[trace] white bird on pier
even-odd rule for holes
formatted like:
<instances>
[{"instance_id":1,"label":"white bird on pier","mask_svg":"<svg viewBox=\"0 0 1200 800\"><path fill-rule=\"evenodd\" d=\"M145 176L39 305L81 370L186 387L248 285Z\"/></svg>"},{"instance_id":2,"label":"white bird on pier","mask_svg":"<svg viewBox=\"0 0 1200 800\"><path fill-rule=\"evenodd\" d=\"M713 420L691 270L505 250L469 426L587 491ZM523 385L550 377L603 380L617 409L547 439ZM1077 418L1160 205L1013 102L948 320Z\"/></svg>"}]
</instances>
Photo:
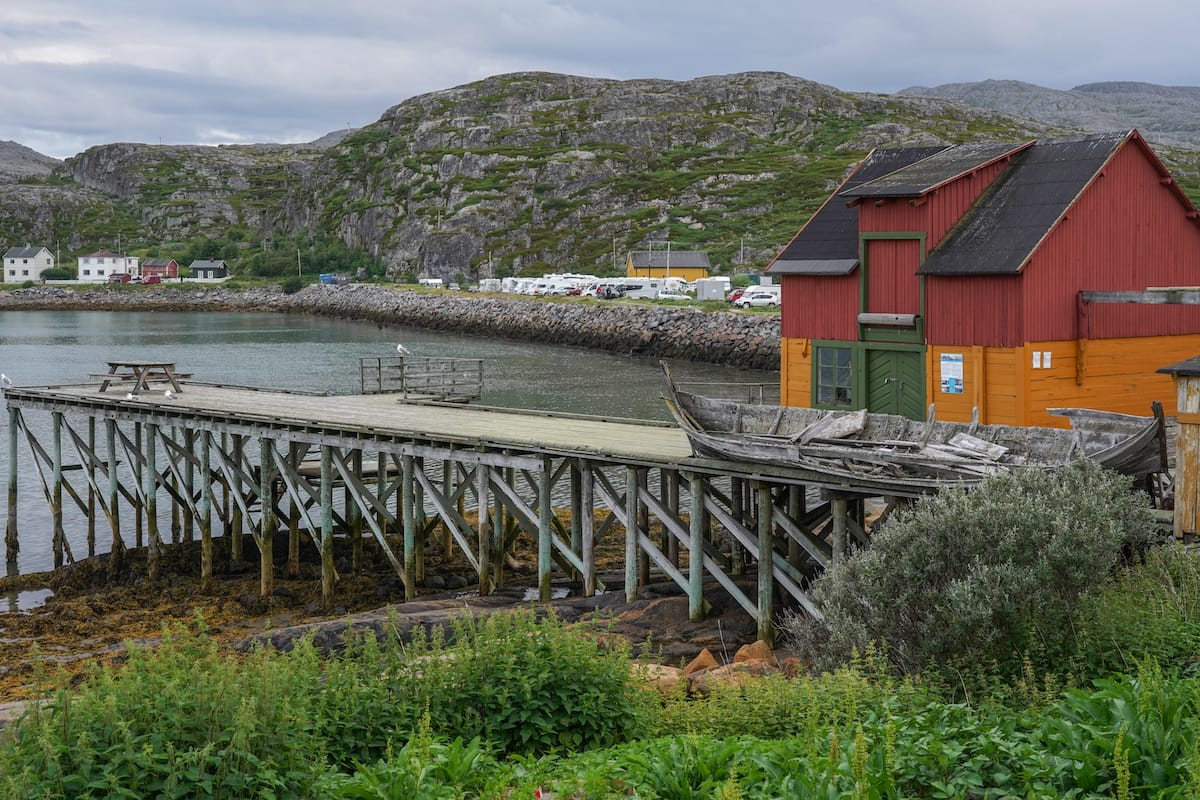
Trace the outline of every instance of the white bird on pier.
<instances>
[{"instance_id":1,"label":"white bird on pier","mask_svg":"<svg viewBox=\"0 0 1200 800\"><path fill-rule=\"evenodd\" d=\"M127 394L125 399L128 400L133 400L135 399L135 395L131 392Z\"/></svg>"},{"instance_id":2,"label":"white bird on pier","mask_svg":"<svg viewBox=\"0 0 1200 800\"><path fill-rule=\"evenodd\" d=\"M407 347L401 343L396 346L397 352L401 355L408 355L410 352Z\"/></svg>"},{"instance_id":3,"label":"white bird on pier","mask_svg":"<svg viewBox=\"0 0 1200 800\"><path fill-rule=\"evenodd\" d=\"M175 399L175 394L169 389L164 392L164 398L168 400Z\"/></svg>"},{"instance_id":4,"label":"white bird on pier","mask_svg":"<svg viewBox=\"0 0 1200 800\"><path fill-rule=\"evenodd\" d=\"M0 385L4 388L10 388L14 385L12 381L6 374L0 373Z\"/></svg>"}]
</instances>

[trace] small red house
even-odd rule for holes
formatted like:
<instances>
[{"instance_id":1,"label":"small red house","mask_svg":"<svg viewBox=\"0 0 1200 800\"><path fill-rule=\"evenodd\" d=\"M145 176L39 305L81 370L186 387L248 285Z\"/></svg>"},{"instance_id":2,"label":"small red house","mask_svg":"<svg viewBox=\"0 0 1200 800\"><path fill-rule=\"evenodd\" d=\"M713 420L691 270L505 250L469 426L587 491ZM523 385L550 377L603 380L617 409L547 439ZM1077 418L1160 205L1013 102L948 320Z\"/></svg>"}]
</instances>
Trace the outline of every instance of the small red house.
<instances>
[{"instance_id":1,"label":"small red house","mask_svg":"<svg viewBox=\"0 0 1200 800\"><path fill-rule=\"evenodd\" d=\"M179 266L175 259L155 258L148 258L141 262L141 274L142 278L155 276L163 279L172 278L178 278L179 272Z\"/></svg>"},{"instance_id":2,"label":"small red house","mask_svg":"<svg viewBox=\"0 0 1200 800\"><path fill-rule=\"evenodd\" d=\"M782 283L781 401L787 405L870 410L923 418L932 403L939 419L968 421L976 409L983 424L1064 425L1047 407L1080 406L1145 415L1156 398L1174 414L1174 392L1169 378L1156 369L1200 352L1200 308L1193 305L1145 305L1128 299L1152 287L1200 286L1200 215L1140 134L1134 131L1053 140L877 150L867 156L767 268Z\"/></svg>"}]
</instances>

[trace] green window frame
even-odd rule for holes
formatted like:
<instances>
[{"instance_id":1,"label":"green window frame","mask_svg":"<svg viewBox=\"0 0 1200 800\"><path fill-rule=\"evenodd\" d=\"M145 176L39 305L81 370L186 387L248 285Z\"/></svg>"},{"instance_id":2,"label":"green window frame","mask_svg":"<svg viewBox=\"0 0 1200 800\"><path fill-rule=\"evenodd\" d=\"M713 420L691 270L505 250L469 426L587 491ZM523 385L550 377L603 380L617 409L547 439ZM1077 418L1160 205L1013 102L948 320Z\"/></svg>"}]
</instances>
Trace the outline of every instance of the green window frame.
<instances>
[{"instance_id":1,"label":"green window frame","mask_svg":"<svg viewBox=\"0 0 1200 800\"><path fill-rule=\"evenodd\" d=\"M816 346L815 405L821 407L854 409L853 348L849 346Z\"/></svg>"}]
</instances>

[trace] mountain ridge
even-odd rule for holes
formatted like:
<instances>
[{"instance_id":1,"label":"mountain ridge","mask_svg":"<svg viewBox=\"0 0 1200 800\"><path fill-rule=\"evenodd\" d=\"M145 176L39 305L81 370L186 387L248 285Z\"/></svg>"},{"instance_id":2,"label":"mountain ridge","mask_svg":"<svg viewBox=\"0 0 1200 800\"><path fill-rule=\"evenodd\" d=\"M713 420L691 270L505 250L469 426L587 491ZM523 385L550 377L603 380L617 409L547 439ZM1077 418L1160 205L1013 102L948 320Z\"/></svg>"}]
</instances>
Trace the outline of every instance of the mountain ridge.
<instances>
[{"instance_id":1,"label":"mountain ridge","mask_svg":"<svg viewBox=\"0 0 1200 800\"><path fill-rule=\"evenodd\" d=\"M203 237L222 239L239 255L283 236L333 237L372 256L389 274L476 278L516 272L617 270L624 253L668 240L681 249L705 249L716 264L727 268L761 265L780 248L856 162L873 147L1046 138L1080 129L1072 124L1001 112L929 93L857 94L778 72L750 72L680 81L657 79L616 80L538 72L509 73L409 98L386 109L375 123L299 145L162 146L124 143L97 146L17 180L0 177L0 242L58 239L75 250L117 239L144 248ZM1181 149L1163 155L1195 197L1200 180L1200 151ZM974 93L1032 97L1040 87L994 84ZM1074 90L1068 99L1089 109L1087 92Z\"/></svg>"}]
</instances>

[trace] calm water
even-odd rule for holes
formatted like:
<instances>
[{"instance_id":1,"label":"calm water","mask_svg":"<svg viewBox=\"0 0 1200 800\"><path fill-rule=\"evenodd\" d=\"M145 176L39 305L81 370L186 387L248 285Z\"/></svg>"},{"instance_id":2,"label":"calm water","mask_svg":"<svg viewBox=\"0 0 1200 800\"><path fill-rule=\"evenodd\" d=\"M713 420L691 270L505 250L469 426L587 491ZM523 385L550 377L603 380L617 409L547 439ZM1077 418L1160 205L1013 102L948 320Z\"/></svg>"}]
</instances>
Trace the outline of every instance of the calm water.
<instances>
[{"instance_id":1,"label":"calm water","mask_svg":"<svg viewBox=\"0 0 1200 800\"><path fill-rule=\"evenodd\" d=\"M197 380L342 393L359 391L358 357L395 356L395 345L402 342L416 356L480 358L484 360L484 404L649 419L669 418L661 400L660 371L656 359L627 357L579 348L544 345L295 315L138 312L0 312L0 369L19 387L85 382L89 373L102 372L110 359L148 359L174 361L180 371L191 373ZM24 440L19 455L20 573L51 568L50 513ZM677 380L704 382L778 382L778 374L679 361L672 364ZM76 558L86 555L86 520L65 497L64 525ZM29 413L25 420L49 446L49 414ZM0 414L0 474L7 475L7 416ZM77 462L74 450L64 436L64 463ZM97 525L97 541L106 541L107 528L102 519ZM87 487L77 475L68 475L77 486Z\"/></svg>"}]
</instances>

